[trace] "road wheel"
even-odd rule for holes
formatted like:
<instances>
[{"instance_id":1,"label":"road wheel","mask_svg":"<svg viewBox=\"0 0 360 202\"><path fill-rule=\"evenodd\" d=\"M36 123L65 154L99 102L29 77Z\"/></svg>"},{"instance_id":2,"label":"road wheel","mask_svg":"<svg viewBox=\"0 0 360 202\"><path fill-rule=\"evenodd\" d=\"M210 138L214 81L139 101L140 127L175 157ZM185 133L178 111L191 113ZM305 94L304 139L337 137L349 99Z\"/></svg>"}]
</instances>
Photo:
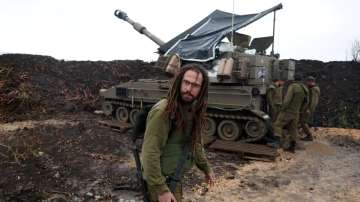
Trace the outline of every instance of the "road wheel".
<instances>
[{"instance_id":1,"label":"road wheel","mask_svg":"<svg viewBox=\"0 0 360 202\"><path fill-rule=\"evenodd\" d=\"M264 121L260 120L249 120L245 125L245 130L248 136L252 137L253 138L259 138L265 135L267 131Z\"/></svg>"},{"instance_id":2,"label":"road wheel","mask_svg":"<svg viewBox=\"0 0 360 202\"><path fill-rule=\"evenodd\" d=\"M215 137L216 129L216 124L215 120L209 117L206 117L205 120L205 126L202 131L202 137L204 146L205 145L210 143L217 138Z\"/></svg>"},{"instance_id":3,"label":"road wheel","mask_svg":"<svg viewBox=\"0 0 360 202\"><path fill-rule=\"evenodd\" d=\"M102 105L102 109L104 114L108 116L112 114L113 112L113 107L111 103L109 102L104 102Z\"/></svg>"},{"instance_id":4,"label":"road wheel","mask_svg":"<svg viewBox=\"0 0 360 202\"><path fill-rule=\"evenodd\" d=\"M221 139L230 141L234 141L239 138L240 134L240 130L239 126L235 121L231 120L224 120L222 121L221 121L217 128L218 134Z\"/></svg>"},{"instance_id":5,"label":"road wheel","mask_svg":"<svg viewBox=\"0 0 360 202\"><path fill-rule=\"evenodd\" d=\"M140 110L138 109L133 109L130 111L129 120L130 118L130 122L133 126L134 125L137 119L137 117L140 112Z\"/></svg>"},{"instance_id":6,"label":"road wheel","mask_svg":"<svg viewBox=\"0 0 360 202\"><path fill-rule=\"evenodd\" d=\"M129 113L127 108L121 106L116 109L116 113L115 115L117 120L121 122L127 122L129 119Z\"/></svg>"}]
</instances>

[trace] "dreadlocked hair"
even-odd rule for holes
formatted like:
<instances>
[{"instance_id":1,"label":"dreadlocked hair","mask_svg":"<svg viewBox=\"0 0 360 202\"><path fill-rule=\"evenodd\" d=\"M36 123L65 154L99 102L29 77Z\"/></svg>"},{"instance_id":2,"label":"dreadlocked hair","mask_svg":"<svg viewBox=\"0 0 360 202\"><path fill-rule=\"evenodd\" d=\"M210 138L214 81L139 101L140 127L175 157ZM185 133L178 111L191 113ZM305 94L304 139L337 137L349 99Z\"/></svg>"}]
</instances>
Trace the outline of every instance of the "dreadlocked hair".
<instances>
[{"instance_id":1,"label":"dreadlocked hair","mask_svg":"<svg viewBox=\"0 0 360 202\"><path fill-rule=\"evenodd\" d=\"M169 116L171 120L175 123L176 127L184 127L185 120L181 112L183 107L181 97L181 86L184 75L187 71L191 70L199 74L202 74L203 80L200 91L197 97L193 102L192 113L194 114L194 118L192 134L192 145L194 149L197 138L201 138L201 132L205 125L205 115L207 106L208 90L209 78L206 72L200 64L194 63L190 63L183 66L180 71L175 77L172 84L167 96L168 103L165 111Z\"/></svg>"}]
</instances>

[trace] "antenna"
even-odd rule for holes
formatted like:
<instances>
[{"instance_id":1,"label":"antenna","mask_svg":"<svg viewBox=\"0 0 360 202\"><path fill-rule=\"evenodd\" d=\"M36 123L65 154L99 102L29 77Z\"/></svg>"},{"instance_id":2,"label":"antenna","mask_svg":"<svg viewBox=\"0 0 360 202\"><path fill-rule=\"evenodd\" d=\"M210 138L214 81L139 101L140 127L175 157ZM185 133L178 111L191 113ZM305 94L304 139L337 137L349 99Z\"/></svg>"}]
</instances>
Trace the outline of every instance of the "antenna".
<instances>
[{"instance_id":1,"label":"antenna","mask_svg":"<svg viewBox=\"0 0 360 202\"><path fill-rule=\"evenodd\" d=\"M276 10L274 11L273 20L273 40L271 54L269 54L273 56L274 54L274 50L275 36L275 29L276 15Z\"/></svg>"},{"instance_id":2,"label":"antenna","mask_svg":"<svg viewBox=\"0 0 360 202\"><path fill-rule=\"evenodd\" d=\"M232 27L231 44L231 47L234 47L234 41L233 43L234 39L234 16L235 10L234 12L235 8L234 9L235 5L235 0L233 0L233 5L232 20L232 25L231 23Z\"/></svg>"}]
</instances>

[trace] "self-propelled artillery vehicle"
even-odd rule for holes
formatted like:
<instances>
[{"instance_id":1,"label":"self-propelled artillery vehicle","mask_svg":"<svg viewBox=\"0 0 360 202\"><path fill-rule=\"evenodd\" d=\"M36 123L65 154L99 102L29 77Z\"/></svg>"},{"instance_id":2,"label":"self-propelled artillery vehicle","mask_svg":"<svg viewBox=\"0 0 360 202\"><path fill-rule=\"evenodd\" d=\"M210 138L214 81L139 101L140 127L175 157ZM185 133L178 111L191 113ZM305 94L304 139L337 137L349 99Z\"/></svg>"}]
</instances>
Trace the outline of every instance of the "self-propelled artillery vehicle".
<instances>
[{"instance_id":1,"label":"self-propelled artillery vehicle","mask_svg":"<svg viewBox=\"0 0 360 202\"><path fill-rule=\"evenodd\" d=\"M206 128L203 132L203 137L205 144L218 140L246 143L258 141L265 137L270 131L270 120L267 114L266 90L272 80L281 78L287 80L293 79L296 64L291 60L280 60L279 55L274 53L275 15L277 10L282 9L282 3L259 13L242 15L216 10L193 26L166 43L148 31L145 27L129 18L125 12L119 10L115 10L115 16L131 24L133 28L159 45L158 51L159 57L154 68L161 68L169 74L174 75L182 65L191 62L201 63L207 70L210 78ZM141 108L155 103L166 95L171 81L167 80L151 80L139 79L105 89L99 90L103 100L103 111L107 116L112 116L119 121L133 124ZM273 28L272 36L251 39L251 36L237 32L243 28L270 13L274 13ZM265 51L271 47L272 51L268 55Z\"/></svg>"}]
</instances>

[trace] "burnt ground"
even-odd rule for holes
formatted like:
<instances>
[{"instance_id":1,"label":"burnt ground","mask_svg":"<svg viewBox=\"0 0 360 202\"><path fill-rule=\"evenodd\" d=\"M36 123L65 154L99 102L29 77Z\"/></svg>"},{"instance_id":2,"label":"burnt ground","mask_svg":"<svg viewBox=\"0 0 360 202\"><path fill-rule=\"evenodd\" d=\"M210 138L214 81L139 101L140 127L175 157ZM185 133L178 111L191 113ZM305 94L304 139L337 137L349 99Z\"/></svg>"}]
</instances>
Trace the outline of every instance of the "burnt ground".
<instances>
[{"instance_id":1,"label":"burnt ground","mask_svg":"<svg viewBox=\"0 0 360 202\"><path fill-rule=\"evenodd\" d=\"M113 187L122 185L122 183L136 184L128 180L135 179L135 171L130 167L124 167L131 158L128 137L124 135L120 135L113 130L96 125L96 122L99 118L89 114L78 114L80 115L60 116L55 120L50 120L47 122L28 122L22 129L9 129L1 131L0 142L1 142L0 149L1 160L0 167L2 177L0 181L0 200L11 201L40 201L54 197L63 197L67 200L76 201L82 201L99 196L104 200L109 200L113 199L111 192ZM21 122L18 126L21 128Z\"/></svg>"},{"instance_id":2,"label":"burnt ground","mask_svg":"<svg viewBox=\"0 0 360 202\"><path fill-rule=\"evenodd\" d=\"M93 111L100 108L99 89L138 78L166 78L160 70L152 68L152 64L141 61L113 61L109 62L73 61L62 61L46 56L13 54L0 56L0 123L0 201L118 201L122 199L139 200L139 195L135 174L135 166L130 149L131 145L129 134L116 132L97 123L106 117L94 115ZM305 145L306 150L300 150L292 156L285 152L276 162L247 161L234 154L207 151L207 155L215 171L218 181L217 186L208 190L202 183L202 174L195 170L186 176L185 189L185 201L278 201L353 201L359 201L360 163L360 134L359 130L343 129L320 129L316 131L317 141ZM322 95L315 122L317 126L359 128L359 86L360 65L352 62L333 62L325 63L318 61L299 60L296 67L303 75L313 75L317 77L322 91Z\"/></svg>"}]
</instances>

